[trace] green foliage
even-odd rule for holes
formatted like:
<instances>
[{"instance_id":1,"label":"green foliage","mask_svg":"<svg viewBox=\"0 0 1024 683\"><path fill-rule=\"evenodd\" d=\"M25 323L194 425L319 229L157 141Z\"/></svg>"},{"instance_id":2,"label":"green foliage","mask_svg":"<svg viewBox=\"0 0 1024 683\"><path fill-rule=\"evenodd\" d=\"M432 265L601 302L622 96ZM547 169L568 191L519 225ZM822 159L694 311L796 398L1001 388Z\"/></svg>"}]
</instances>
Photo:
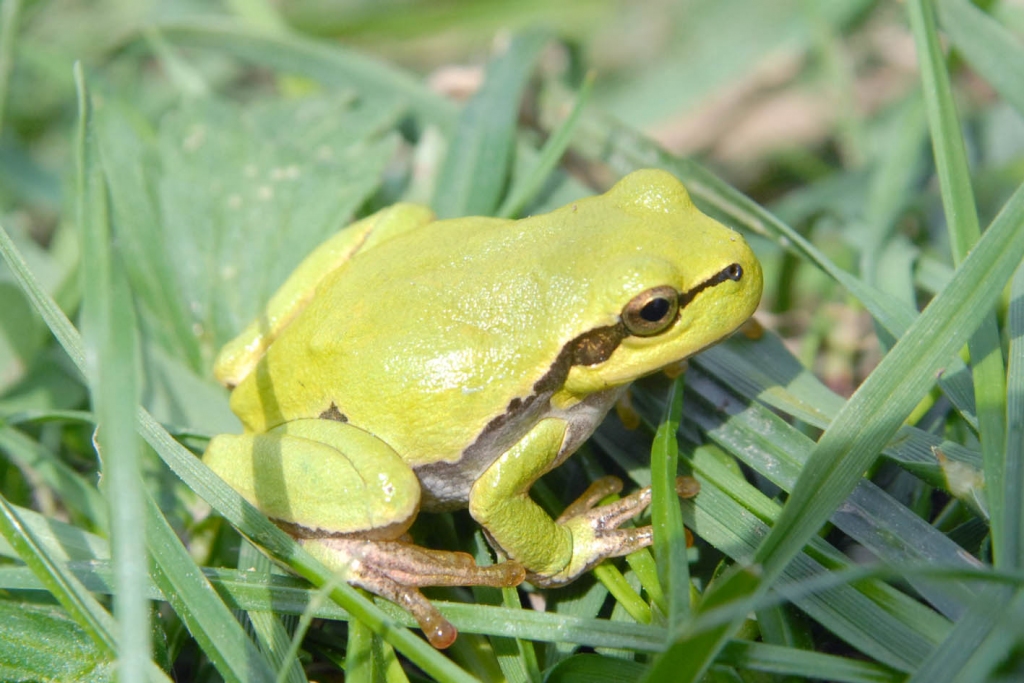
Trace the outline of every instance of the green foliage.
<instances>
[{"instance_id":1,"label":"green foliage","mask_svg":"<svg viewBox=\"0 0 1024 683\"><path fill-rule=\"evenodd\" d=\"M37 681L51 683L99 683L115 680L112 664L81 628L58 607L44 604L36 605L18 601L1 600L0 605L0 679L7 681Z\"/></svg>"},{"instance_id":2,"label":"green foliage","mask_svg":"<svg viewBox=\"0 0 1024 683\"><path fill-rule=\"evenodd\" d=\"M1024 140L1020 9L958 0L779 2L697 0L687 3L435 3L410 0L340 5L244 1L219 4L28 3L4 0L0 17L0 473L0 679L103 682L114 678L301 681L323 667L341 667L352 680L639 680L1012 680L1022 668L1024 485ZM643 429L627 432L611 417L585 450L543 480L535 495L557 515L572 496L575 483L614 471L654 490L655 546L563 589L538 592L439 591L437 603L463 634L453 649L439 654L411 632L409 615L338 582L195 458L209 435L238 428L210 374L212 359L310 249L349 221L402 198L428 198L443 215L535 213L599 190L617 176L650 165L676 173L701 207L748 234L766 269L765 334L736 337L697 356L680 381L649 378L632 392ZM543 23L500 40L472 98L460 107L425 84L429 68L479 58L495 30ZM488 552L470 519L458 514L421 520L415 532L479 555ZM677 506L672 484L677 473L695 476L702 492ZM688 153L671 154L639 126ZM797 127L791 103L811 99ZM269 565L249 540L294 573ZM681 521L699 538L686 549ZM912 46L920 68L905 66ZM816 119L823 102L841 103Z\"/></svg>"}]
</instances>

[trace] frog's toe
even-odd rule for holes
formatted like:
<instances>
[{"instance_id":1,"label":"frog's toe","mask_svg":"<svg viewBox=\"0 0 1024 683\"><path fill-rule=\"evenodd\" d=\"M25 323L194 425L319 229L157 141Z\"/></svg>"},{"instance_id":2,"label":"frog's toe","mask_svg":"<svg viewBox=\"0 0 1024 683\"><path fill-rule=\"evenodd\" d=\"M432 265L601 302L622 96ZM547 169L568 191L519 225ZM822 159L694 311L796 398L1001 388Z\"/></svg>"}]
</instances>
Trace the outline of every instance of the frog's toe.
<instances>
[{"instance_id":1,"label":"frog's toe","mask_svg":"<svg viewBox=\"0 0 1024 683\"><path fill-rule=\"evenodd\" d=\"M624 486L620 478L609 475L593 481L583 493L572 503L566 508L555 522L559 524L585 513L598 505L600 501L608 496L619 493Z\"/></svg>"},{"instance_id":2,"label":"frog's toe","mask_svg":"<svg viewBox=\"0 0 1024 683\"><path fill-rule=\"evenodd\" d=\"M389 577L403 585L414 586L458 586L481 585L500 587L516 586L525 579L525 570L518 562L508 561L481 567L468 553L430 549L400 541L374 541L373 545L372 556L378 558L375 563L383 568ZM330 543L330 539L325 539L325 543ZM364 553L368 558L372 553Z\"/></svg>"},{"instance_id":3,"label":"frog's toe","mask_svg":"<svg viewBox=\"0 0 1024 683\"><path fill-rule=\"evenodd\" d=\"M651 487L646 487L606 505L596 505L603 497L621 490L622 482L614 477L604 477L595 481L584 494L570 505L557 522L568 530L572 538L572 557L567 567L555 574L528 573L527 579L535 585L546 587L559 586L570 582L606 558L626 555L651 545L653 538L652 526L636 528L618 528L644 511L651 503ZM683 498L691 498L699 493L699 484L694 478L681 476L676 479L675 488L677 495ZM688 545L692 542L688 534Z\"/></svg>"},{"instance_id":4,"label":"frog's toe","mask_svg":"<svg viewBox=\"0 0 1024 683\"><path fill-rule=\"evenodd\" d=\"M358 565L353 567L347 579L352 584L385 598L403 608L412 615L430 644L437 649L444 649L453 644L459 632L416 587L402 584L394 580L385 572L371 565Z\"/></svg>"},{"instance_id":5,"label":"frog's toe","mask_svg":"<svg viewBox=\"0 0 1024 683\"><path fill-rule=\"evenodd\" d=\"M338 537L302 539L304 548L331 569L342 573L347 582L385 598L403 607L414 617L431 644L440 649L447 647L456 639L457 631L419 591L419 587L484 585L498 587L516 586L525 579L525 570L518 562L508 561L488 566L479 566L467 553L433 550L402 541L385 541Z\"/></svg>"},{"instance_id":6,"label":"frog's toe","mask_svg":"<svg viewBox=\"0 0 1024 683\"><path fill-rule=\"evenodd\" d=\"M597 530L593 528L592 518L586 517L578 518L568 525L572 532L575 545L571 562L564 570L554 575L529 572L526 579L533 585L546 588L563 586L571 582L607 558L626 555L651 545L653 538L653 531L651 526L633 528ZM581 529L589 525L589 529Z\"/></svg>"},{"instance_id":7,"label":"frog's toe","mask_svg":"<svg viewBox=\"0 0 1024 683\"><path fill-rule=\"evenodd\" d=\"M621 525L644 511L651 504L651 487L646 487L611 503L597 507L586 514L591 520L592 525L598 532L617 529Z\"/></svg>"}]
</instances>

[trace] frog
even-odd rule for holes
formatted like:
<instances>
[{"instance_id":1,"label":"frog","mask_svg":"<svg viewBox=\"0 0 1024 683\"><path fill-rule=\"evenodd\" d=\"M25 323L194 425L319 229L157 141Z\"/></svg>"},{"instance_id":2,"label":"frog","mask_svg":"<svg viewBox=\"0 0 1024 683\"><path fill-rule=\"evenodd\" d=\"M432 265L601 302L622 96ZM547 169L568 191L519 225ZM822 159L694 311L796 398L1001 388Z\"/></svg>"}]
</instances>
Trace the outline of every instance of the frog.
<instances>
[{"instance_id":1,"label":"frog","mask_svg":"<svg viewBox=\"0 0 1024 683\"><path fill-rule=\"evenodd\" d=\"M419 590L428 586L562 586L604 561L651 545L653 528L625 525L650 505L650 487L602 504L623 487L617 476L600 478L554 520L529 494L534 482L572 456L636 379L674 365L731 334L753 314L762 294L762 272L758 259L741 235L698 210L681 181L662 169L643 169L626 175L603 194L581 199L549 213L512 220L480 216L438 220L427 206L397 203L338 230L301 262L245 330L221 350L213 369L218 380L231 389L230 404L244 432L214 436L202 461L343 580L406 608L434 647L449 647L458 631ZM465 553L417 546L407 532L420 513L467 509L501 560L484 566ZM693 495L692 479L678 478L677 493Z\"/></svg>"}]
</instances>

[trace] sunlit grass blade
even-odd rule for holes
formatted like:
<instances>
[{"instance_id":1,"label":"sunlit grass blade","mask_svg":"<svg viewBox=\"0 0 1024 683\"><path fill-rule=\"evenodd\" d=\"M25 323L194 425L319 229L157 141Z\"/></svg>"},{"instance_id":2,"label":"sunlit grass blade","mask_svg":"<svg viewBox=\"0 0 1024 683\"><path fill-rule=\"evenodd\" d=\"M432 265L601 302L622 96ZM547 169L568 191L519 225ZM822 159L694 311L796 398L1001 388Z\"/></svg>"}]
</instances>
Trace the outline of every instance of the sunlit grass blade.
<instances>
[{"instance_id":1,"label":"sunlit grass blade","mask_svg":"<svg viewBox=\"0 0 1024 683\"><path fill-rule=\"evenodd\" d=\"M462 603L434 601L444 615L459 625L462 634L478 633L502 637L566 643L598 648L624 648L640 652L654 653L664 649L664 629L659 627L553 613ZM246 571L206 568L203 572L232 609L254 610L271 608L274 612L321 619L348 620L351 615L335 602L321 599L323 589L312 589L305 581L289 576L274 576L268 583L254 583ZM100 561L73 564L69 569L93 592L112 594L114 589L110 565ZM15 590L44 590L42 582L24 567L0 567L0 587ZM410 615L394 605L381 602L382 609L393 623L414 626L415 622ZM157 584L151 584L149 596L157 601L165 598Z\"/></svg>"},{"instance_id":2,"label":"sunlit grass blade","mask_svg":"<svg viewBox=\"0 0 1024 683\"><path fill-rule=\"evenodd\" d=\"M82 235L83 275L83 335L91 400L99 428L94 441L101 459L103 488L108 505L113 559L118 590L114 604L117 627L119 676L126 680L142 680L151 663L150 606L145 594L148 570L142 497L144 493L139 463L139 443L134 427L134 412L137 401L136 357L137 339L134 306L124 274L112 249L113 242L107 200L107 184L97 158L90 99L80 62L74 70L79 100L78 161L78 220Z\"/></svg>"},{"instance_id":3,"label":"sunlit grass blade","mask_svg":"<svg viewBox=\"0 0 1024 683\"><path fill-rule=\"evenodd\" d=\"M351 623L349 627L346 651L346 679L363 682L378 681L382 679L382 673L379 669L378 659L375 655L374 640L374 633L365 625L357 621Z\"/></svg>"},{"instance_id":4,"label":"sunlit grass blade","mask_svg":"<svg viewBox=\"0 0 1024 683\"><path fill-rule=\"evenodd\" d=\"M908 672L927 656L949 631L948 622L929 608L884 583L861 582L855 585L842 585L823 592L792 600L803 612L858 650L880 662ZM735 563L751 564L759 543L769 531L771 522L779 515L779 504L758 493L738 475L726 470L719 459L703 448L696 451L692 465L702 484L701 494L684 507L684 518L697 534L725 552ZM832 572L849 566L849 561L822 540L814 539L806 552L800 554L784 571L780 581L785 586L800 585L820 578L827 570Z\"/></svg>"},{"instance_id":5,"label":"sunlit grass blade","mask_svg":"<svg viewBox=\"0 0 1024 683\"><path fill-rule=\"evenodd\" d=\"M38 543L48 548L51 560L55 562L68 562L73 561L88 562L109 560L110 554L109 545L106 539L86 531L78 527L46 516L26 508L11 505L21 523ZM0 541L0 554L13 558L18 557L11 548Z\"/></svg>"},{"instance_id":6,"label":"sunlit grass blade","mask_svg":"<svg viewBox=\"0 0 1024 683\"><path fill-rule=\"evenodd\" d=\"M1004 667L1015 659L1023 635L1021 626L1024 622L1024 591L1019 590L1005 599L1005 605L1000 605L997 611L1000 617L992 629L988 631L986 637L971 653L963 667L952 680L969 682L978 681L998 681ZM1017 672L1012 672L1008 677L1012 680Z\"/></svg>"},{"instance_id":7,"label":"sunlit grass blade","mask_svg":"<svg viewBox=\"0 0 1024 683\"><path fill-rule=\"evenodd\" d=\"M432 205L439 217L444 218L493 214L507 182L514 149L520 100L536 60L548 38L547 33L533 31L516 35L504 51L490 63L482 86L463 110L437 179Z\"/></svg>"},{"instance_id":8,"label":"sunlit grass blade","mask_svg":"<svg viewBox=\"0 0 1024 683\"><path fill-rule=\"evenodd\" d=\"M527 610L437 601L437 605L446 616L463 626L463 633L479 633L511 638L528 638L543 641L557 641L595 648L624 648L638 652L655 653L664 650L664 629L659 627ZM298 578L276 575L268 583L254 583L246 571L205 568L204 573L232 609L251 610L271 607L277 613L344 621L350 615L334 602L322 599L323 589L313 589ZM833 595L836 587L867 581L882 581L916 577L932 580L953 579L1013 586L1021 582L1022 576L1014 574L993 574L981 569L956 569L926 564L898 567L882 565L853 566L786 584L777 594L735 605L734 611L772 607L786 601L801 602L818 593ZM91 592L106 594L114 593L110 563L94 561L70 564L68 568ZM25 567L0 567L0 587L15 590L44 590L43 584ZM384 609L397 623L413 625L413 618L393 605L381 602ZM727 621L728 614L720 612L700 618L704 626L713 626ZM152 583L148 595L155 600L164 599L163 593ZM949 633L948 626L941 634Z\"/></svg>"},{"instance_id":9,"label":"sunlit grass blade","mask_svg":"<svg viewBox=\"0 0 1024 683\"><path fill-rule=\"evenodd\" d=\"M988 587L978 595L973 605L957 622L943 643L939 644L908 680L908 683L943 683L956 680L983 680L981 679L964 679L960 677L966 663L990 634L1007 612L1014 594L1013 589L1007 586L992 585Z\"/></svg>"},{"instance_id":10,"label":"sunlit grass blade","mask_svg":"<svg viewBox=\"0 0 1024 683\"><path fill-rule=\"evenodd\" d=\"M689 373L690 386L700 397L691 399L687 417L707 433L708 437L727 451L738 453L747 466L786 492L792 489L814 445L812 440L767 408L757 403L744 404L694 366ZM966 551L884 491L869 481L861 481L842 507L833 514L830 521L882 561L894 564L930 561L952 567L975 564ZM972 594L969 587L949 581L938 584L917 584L910 580L932 604L942 605L944 613L954 616L971 602ZM746 490L738 480L730 492L763 520L772 520L777 513L777 505L762 494ZM695 458L695 467L712 467L715 461L699 453ZM725 484L729 481L723 467L718 469L714 479ZM725 410L732 416L724 424L718 417L717 410ZM704 470L705 476L711 476L711 470Z\"/></svg>"},{"instance_id":11,"label":"sunlit grass blade","mask_svg":"<svg viewBox=\"0 0 1024 683\"><path fill-rule=\"evenodd\" d=\"M652 623L652 612L650 607L628 581L619 569L611 563L602 563L592 570L594 575L605 587L618 604L635 620L640 623L647 624Z\"/></svg>"},{"instance_id":12,"label":"sunlit grass blade","mask_svg":"<svg viewBox=\"0 0 1024 683\"><path fill-rule=\"evenodd\" d=\"M915 599L883 583L862 582L801 599L797 606L813 619L863 653L901 670L911 671L948 634L948 621ZM687 374L687 406L684 416L684 434L692 434L694 425L727 450L786 490L792 486L814 442L760 404L745 401L707 376L699 366L705 362L698 356ZM707 444L687 453L692 470L701 482L701 494L683 504L687 525L702 539L740 564L751 562L755 550L778 515L781 505L750 484L727 455ZM867 503L889 503L877 510L878 517L871 516L873 509L861 510L859 500L841 508L846 517L837 519L868 544L870 550L899 563L907 552L922 553L913 557L935 557L944 562L963 563L963 550L935 529L923 535L920 528L929 526L896 502L884 498ZM849 559L817 537L785 573L785 585L803 582L825 571L833 572L849 565ZM614 446L602 438L602 446L643 485L639 461L615 456ZM647 392L634 391L637 406L647 411ZM731 350L734 343L714 348L715 353ZM734 346L743 347L760 344L745 341ZM917 525L907 526L908 517L915 519ZM763 365L774 362L761 357Z\"/></svg>"},{"instance_id":13,"label":"sunlit grass blade","mask_svg":"<svg viewBox=\"0 0 1024 683\"><path fill-rule=\"evenodd\" d=\"M686 538L676 488L676 478L678 471L678 446L677 435L683 409L683 389L684 375L673 381L666 403L665 415L655 435L651 453L651 471L652 503L651 518L654 535L653 549L658 568L659 582L667 597L667 628L673 633L690 614L689 569L687 554Z\"/></svg>"},{"instance_id":14,"label":"sunlit grass blade","mask_svg":"<svg viewBox=\"0 0 1024 683\"><path fill-rule=\"evenodd\" d=\"M980 231L964 141L943 54L940 47L931 0L908 0L907 7L919 57L925 104L931 130L931 139L953 253L954 264L959 264L978 240ZM1020 540L1009 537L1005 506L1006 499L1017 495L1018 482L1009 480L1005 475L1006 464L1005 433L1006 385L998 326L994 310L983 318L969 340L976 404L985 478L991 484L985 488L990 518L993 556L996 567L1008 566L1004 553L1008 546L1015 547Z\"/></svg>"},{"instance_id":15,"label":"sunlit grass blade","mask_svg":"<svg viewBox=\"0 0 1024 683\"><path fill-rule=\"evenodd\" d=\"M80 69L76 74L81 99L82 125L80 132L80 222L85 234L86 278L86 321L98 347L86 357L97 363L84 369L94 385L96 408L101 427L99 436L109 490L117 495L111 506L115 527L114 564L118 596L129 595L137 613L124 618L119 607L121 657L126 676L141 681L143 671L150 668L147 584L148 568L144 529L136 528L150 518L149 529L156 534L149 546L154 552L157 579L190 629L201 641L203 632L219 634L217 639L207 638L207 652L226 678L238 680L252 677L270 681L270 672L234 618L219 601L209 601L209 585L196 580L195 565L142 487L137 461L134 337L120 337L135 327L132 318L117 320L130 313L132 304L123 278L115 275L116 258L110 250L109 220L106 208L106 186L96 156L84 84ZM47 313L64 328L63 316L49 300ZM63 330L78 348L82 342L74 338L73 330ZM243 645L238 651L229 650L232 643ZM206 616L205 621L192 618L194 613ZM78 349L68 351L73 358L80 356ZM30 281L22 284L29 288L39 286ZM227 637L233 630L238 635L234 639ZM135 493L135 501L126 492Z\"/></svg>"},{"instance_id":16,"label":"sunlit grass blade","mask_svg":"<svg viewBox=\"0 0 1024 683\"><path fill-rule=\"evenodd\" d=\"M908 671L925 658L948 633L948 621L926 606L886 584L870 582L836 586L822 593L794 598L795 604L811 618L864 654L897 669ZM744 479L741 473L723 463L707 446L694 449L690 462L692 470L701 483L701 492L697 497L683 501L684 520L694 533L740 565L751 564L758 545L767 534L781 506L761 493ZM822 540L814 539L810 547L785 570L782 581L788 586L819 579L826 570L833 572L849 565L849 560ZM635 467L634 463L616 458L624 468ZM603 439L602 446L611 448Z\"/></svg>"},{"instance_id":17,"label":"sunlit grass blade","mask_svg":"<svg viewBox=\"0 0 1024 683\"><path fill-rule=\"evenodd\" d=\"M1024 609L1024 594L1019 589L1016 593L1007 586L989 586L979 597L957 625L944 644L937 648L916 674L915 681L982 680L1000 662L1004 661L1019 634L1007 634L1014 629L1000 628L1001 624L1019 623ZM1006 478L1009 484L1018 485L1024 475L1024 266L1018 268L1012 282L1010 307L1007 321L1009 344L1007 386ZM1024 526L1024 505L1018 492L1005 499L1005 538L1011 543L1003 549L1007 566L1018 569L1024 564L1021 531Z\"/></svg>"},{"instance_id":18,"label":"sunlit grass blade","mask_svg":"<svg viewBox=\"0 0 1024 683\"><path fill-rule=\"evenodd\" d=\"M151 497L145 495L147 530L153 562L152 579L210 660L226 680L274 682L274 672L266 658L262 655L206 579L202 575Z\"/></svg>"}]
</instances>

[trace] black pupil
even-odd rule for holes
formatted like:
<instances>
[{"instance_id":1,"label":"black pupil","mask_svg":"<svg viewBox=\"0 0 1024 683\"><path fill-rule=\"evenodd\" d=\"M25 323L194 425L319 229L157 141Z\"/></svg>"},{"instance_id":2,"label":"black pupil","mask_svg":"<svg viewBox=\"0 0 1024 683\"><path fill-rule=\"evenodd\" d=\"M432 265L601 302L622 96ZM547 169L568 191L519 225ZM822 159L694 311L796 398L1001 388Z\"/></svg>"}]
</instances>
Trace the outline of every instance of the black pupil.
<instances>
[{"instance_id":1,"label":"black pupil","mask_svg":"<svg viewBox=\"0 0 1024 683\"><path fill-rule=\"evenodd\" d=\"M649 322L657 322L663 319L670 309L670 304L667 299L660 297L651 300L643 306L640 312L640 316L645 320Z\"/></svg>"},{"instance_id":2,"label":"black pupil","mask_svg":"<svg viewBox=\"0 0 1024 683\"><path fill-rule=\"evenodd\" d=\"M734 263L727 267L725 271L726 277L734 281L739 281L742 277L743 271L740 265Z\"/></svg>"}]
</instances>

